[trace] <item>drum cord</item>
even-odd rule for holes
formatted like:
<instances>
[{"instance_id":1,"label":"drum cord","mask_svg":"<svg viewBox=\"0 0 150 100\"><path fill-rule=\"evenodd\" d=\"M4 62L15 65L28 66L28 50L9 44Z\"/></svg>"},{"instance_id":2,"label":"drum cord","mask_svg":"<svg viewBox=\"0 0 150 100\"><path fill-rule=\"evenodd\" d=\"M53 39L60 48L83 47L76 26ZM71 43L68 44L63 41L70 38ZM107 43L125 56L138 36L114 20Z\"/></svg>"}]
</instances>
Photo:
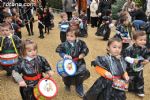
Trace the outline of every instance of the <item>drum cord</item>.
<instances>
[{"instance_id":1,"label":"drum cord","mask_svg":"<svg viewBox=\"0 0 150 100\"><path fill-rule=\"evenodd\" d=\"M11 40L16 53L18 54L18 52L16 46L12 37L12 34L10 37ZM2 40L0 50L1 52L3 45L4 41L4 37L2 37Z\"/></svg>"}]
</instances>

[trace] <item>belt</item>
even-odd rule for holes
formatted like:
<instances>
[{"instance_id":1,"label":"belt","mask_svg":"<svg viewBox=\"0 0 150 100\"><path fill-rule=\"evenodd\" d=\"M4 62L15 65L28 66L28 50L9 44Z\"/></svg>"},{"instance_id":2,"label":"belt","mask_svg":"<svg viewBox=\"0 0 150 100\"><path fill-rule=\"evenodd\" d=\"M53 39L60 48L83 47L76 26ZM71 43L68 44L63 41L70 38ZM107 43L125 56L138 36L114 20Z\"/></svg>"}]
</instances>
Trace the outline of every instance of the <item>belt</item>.
<instances>
[{"instance_id":1,"label":"belt","mask_svg":"<svg viewBox=\"0 0 150 100\"><path fill-rule=\"evenodd\" d=\"M35 75L37 76L30 77L28 76L24 76L22 77L26 80L32 80L30 81L34 80L32 81L40 79L42 75L40 74Z\"/></svg>"}]
</instances>

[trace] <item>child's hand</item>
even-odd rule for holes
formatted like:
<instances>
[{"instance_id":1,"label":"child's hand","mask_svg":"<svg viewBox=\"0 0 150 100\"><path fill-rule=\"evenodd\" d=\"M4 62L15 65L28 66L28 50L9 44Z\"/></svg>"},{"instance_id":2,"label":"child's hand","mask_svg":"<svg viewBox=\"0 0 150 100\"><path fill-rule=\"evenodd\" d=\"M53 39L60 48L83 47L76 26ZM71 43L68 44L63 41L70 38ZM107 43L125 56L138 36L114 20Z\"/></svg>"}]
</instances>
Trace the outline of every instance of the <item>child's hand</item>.
<instances>
[{"instance_id":1,"label":"child's hand","mask_svg":"<svg viewBox=\"0 0 150 100\"><path fill-rule=\"evenodd\" d=\"M86 54L80 54L79 57L79 59L83 59L85 55Z\"/></svg>"},{"instance_id":2,"label":"child's hand","mask_svg":"<svg viewBox=\"0 0 150 100\"><path fill-rule=\"evenodd\" d=\"M145 60L141 63L144 65L145 65L150 62L149 61L149 60Z\"/></svg>"},{"instance_id":3,"label":"child's hand","mask_svg":"<svg viewBox=\"0 0 150 100\"><path fill-rule=\"evenodd\" d=\"M128 76L124 76L124 79L127 81L129 81L129 76L127 75Z\"/></svg>"},{"instance_id":4,"label":"child's hand","mask_svg":"<svg viewBox=\"0 0 150 100\"><path fill-rule=\"evenodd\" d=\"M71 56L66 54L64 57L65 58L72 59L72 57Z\"/></svg>"},{"instance_id":5,"label":"child's hand","mask_svg":"<svg viewBox=\"0 0 150 100\"><path fill-rule=\"evenodd\" d=\"M20 87L27 87L27 85L24 80L22 81L20 81L19 84Z\"/></svg>"},{"instance_id":6,"label":"child's hand","mask_svg":"<svg viewBox=\"0 0 150 100\"><path fill-rule=\"evenodd\" d=\"M112 74L110 72L106 72L105 74L106 78L112 79Z\"/></svg>"},{"instance_id":7,"label":"child's hand","mask_svg":"<svg viewBox=\"0 0 150 100\"><path fill-rule=\"evenodd\" d=\"M54 72L55 71L48 71L47 73L43 73L43 77L45 78L49 78L53 76Z\"/></svg>"}]
</instances>

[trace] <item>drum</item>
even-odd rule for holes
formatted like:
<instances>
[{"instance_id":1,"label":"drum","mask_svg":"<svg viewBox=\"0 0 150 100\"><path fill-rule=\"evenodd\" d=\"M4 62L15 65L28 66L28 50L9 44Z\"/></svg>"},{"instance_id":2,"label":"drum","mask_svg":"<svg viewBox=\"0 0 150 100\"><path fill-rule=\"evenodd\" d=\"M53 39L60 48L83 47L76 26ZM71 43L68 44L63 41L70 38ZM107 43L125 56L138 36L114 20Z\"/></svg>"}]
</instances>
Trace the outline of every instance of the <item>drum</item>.
<instances>
[{"instance_id":1,"label":"drum","mask_svg":"<svg viewBox=\"0 0 150 100\"><path fill-rule=\"evenodd\" d=\"M122 41L124 43L130 43L131 41L131 39L129 38L123 38Z\"/></svg>"},{"instance_id":2,"label":"drum","mask_svg":"<svg viewBox=\"0 0 150 100\"><path fill-rule=\"evenodd\" d=\"M135 72L139 72L139 71L143 70L144 66L142 63L144 60L144 58L140 56L138 58L137 56L138 62L137 64L133 64L133 69Z\"/></svg>"},{"instance_id":3,"label":"drum","mask_svg":"<svg viewBox=\"0 0 150 100\"><path fill-rule=\"evenodd\" d=\"M4 55L0 55L0 64L7 67L11 66L17 63L18 61L18 54L2 54Z\"/></svg>"},{"instance_id":4,"label":"drum","mask_svg":"<svg viewBox=\"0 0 150 100\"><path fill-rule=\"evenodd\" d=\"M125 91L129 90L128 89L128 82L124 80L120 79L113 79L113 82L112 87L118 90Z\"/></svg>"},{"instance_id":5,"label":"drum","mask_svg":"<svg viewBox=\"0 0 150 100\"><path fill-rule=\"evenodd\" d=\"M38 100L44 100L51 99L56 96L56 95L58 91L58 89L54 80L50 78L51 79L42 78L44 79L42 79L37 83L39 84L35 86L33 90L35 98Z\"/></svg>"},{"instance_id":6,"label":"drum","mask_svg":"<svg viewBox=\"0 0 150 100\"><path fill-rule=\"evenodd\" d=\"M76 65L73 61L74 60L68 59L62 59L64 60L60 60L57 64L57 71L60 76L64 77L68 76L72 76L75 75L76 71L77 70Z\"/></svg>"}]
</instances>

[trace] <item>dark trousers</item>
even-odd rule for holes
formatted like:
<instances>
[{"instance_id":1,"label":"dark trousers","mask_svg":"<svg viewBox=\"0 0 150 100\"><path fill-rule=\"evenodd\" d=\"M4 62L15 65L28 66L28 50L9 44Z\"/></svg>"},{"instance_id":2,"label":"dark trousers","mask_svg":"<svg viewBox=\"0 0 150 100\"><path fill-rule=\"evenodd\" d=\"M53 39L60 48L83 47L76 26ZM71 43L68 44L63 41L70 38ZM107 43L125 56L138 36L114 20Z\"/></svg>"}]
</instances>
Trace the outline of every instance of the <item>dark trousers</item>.
<instances>
[{"instance_id":1,"label":"dark trousers","mask_svg":"<svg viewBox=\"0 0 150 100\"><path fill-rule=\"evenodd\" d=\"M68 17L68 20L71 20L72 16L72 12L66 12Z\"/></svg>"},{"instance_id":2,"label":"dark trousers","mask_svg":"<svg viewBox=\"0 0 150 100\"><path fill-rule=\"evenodd\" d=\"M90 8L91 7L87 8L87 21L89 25L90 22Z\"/></svg>"},{"instance_id":3,"label":"dark trousers","mask_svg":"<svg viewBox=\"0 0 150 100\"><path fill-rule=\"evenodd\" d=\"M150 34L147 34L147 41L146 45L149 50L150 48Z\"/></svg>"},{"instance_id":4,"label":"dark trousers","mask_svg":"<svg viewBox=\"0 0 150 100\"><path fill-rule=\"evenodd\" d=\"M97 25L98 17L91 17L91 27L97 27Z\"/></svg>"},{"instance_id":5,"label":"dark trousers","mask_svg":"<svg viewBox=\"0 0 150 100\"><path fill-rule=\"evenodd\" d=\"M21 31L17 32L15 32L15 36L16 34L21 40L22 36Z\"/></svg>"},{"instance_id":6,"label":"dark trousers","mask_svg":"<svg viewBox=\"0 0 150 100\"><path fill-rule=\"evenodd\" d=\"M44 35L43 28L39 28L40 36L40 37L44 37Z\"/></svg>"},{"instance_id":7,"label":"dark trousers","mask_svg":"<svg viewBox=\"0 0 150 100\"><path fill-rule=\"evenodd\" d=\"M20 92L22 99L23 100L36 100L36 98L34 96L33 91L33 87L20 87Z\"/></svg>"},{"instance_id":8,"label":"dark trousers","mask_svg":"<svg viewBox=\"0 0 150 100\"><path fill-rule=\"evenodd\" d=\"M90 76L90 72L88 70L84 70L86 71L83 71L77 75L73 76L71 76L63 77L64 84L67 86L75 85L76 86L83 84L84 80L88 79Z\"/></svg>"},{"instance_id":9,"label":"dark trousers","mask_svg":"<svg viewBox=\"0 0 150 100\"><path fill-rule=\"evenodd\" d=\"M30 22L30 24L26 24L26 28L28 32L28 35L33 35L33 22Z\"/></svg>"},{"instance_id":10,"label":"dark trousers","mask_svg":"<svg viewBox=\"0 0 150 100\"><path fill-rule=\"evenodd\" d=\"M111 31L112 30L108 27L110 26L106 27L108 28L106 34L104 35L104 39L109 39Z\"/></svg>"},{"instance_id":11,"label":"dark trousers","mask_svg":"<svg viewBox=\"0 0 150 100\"><path fill-rule=\"evenodd\" d=\"M138 72L135 72L131 71L133 72L128 72L128 73L130 77L129 86L128 90L131 91L138 93L144 93L144 81L143 74L143 70Z\"/></svg>"},{"instance_id":12,"label":"dark trousers","mask_svg":"<svg viewBox=\"0 0 150 100\"><path fill-rule=\"evenodd\" d=\"M47 30L49 35L50 26L45 26L45 34Z\"/></svg>"},{"instance_id":13,"label":"dark trousers","mask_svg":"<svg viewBox=\"0 0 150 100\"><path fill-rule=\"evenodd\" d=\"M65 42L66 40L66 32L60 32L60 38L61 42Z\"/></svg>"}]
</instances>

